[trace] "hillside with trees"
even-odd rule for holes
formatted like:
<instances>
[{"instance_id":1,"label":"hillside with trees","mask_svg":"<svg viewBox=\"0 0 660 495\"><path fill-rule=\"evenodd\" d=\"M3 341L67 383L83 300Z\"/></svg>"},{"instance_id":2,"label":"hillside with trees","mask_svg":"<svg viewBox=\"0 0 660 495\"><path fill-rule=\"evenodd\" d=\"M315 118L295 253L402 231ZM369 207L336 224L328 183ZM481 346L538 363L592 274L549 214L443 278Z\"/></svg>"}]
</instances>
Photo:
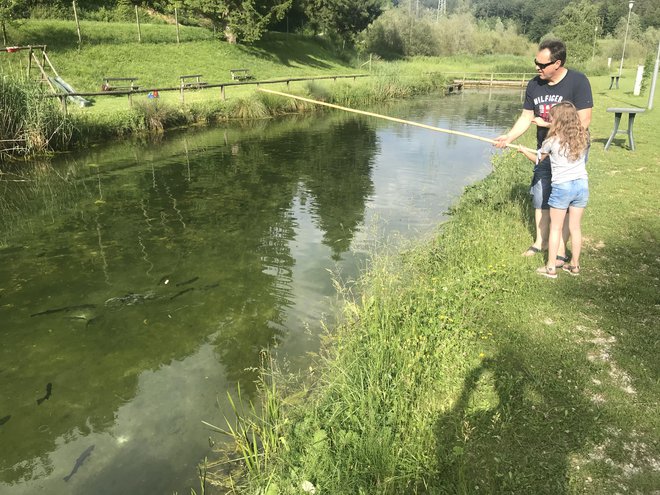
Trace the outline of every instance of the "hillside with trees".
<instances>
[{"instance_id":1,"label":"hillside with trees","mask_svg":"<svg viewBox=\"0 0 660 495\"><path fill-rule=\"evenodd\" d=\"M371 27L397 32L401 43L405 44L404 34L397 25L408 22L408 38L432 21L438 23L444 18L457 18L456 24L465 26L468 32L474 32L475 27L489 26L506 35L519 34L534 42L566 25L567 21L580 21L574 27L593 36L595 28L599 37L618 37L623 18L624 24L628 13L628 2L615 0L324 0L76 0L79 19L102 21L135 21L136 10L149 22L173 23L176 15L177 21L182 24L206 26L233 42L249 43L257 40L268 30L325 36L343 47L359 44ZM69 0L0 0L0 22L6 43L6 24L28 18L48 18L73 19L72 4ZM635 0L630 22L641 32L652 32L646 37L657 38L660 27L660 3L656 0ZM398 51L407 54L420 50L408 47ZM390 47L394 47L397 41L390 41Z\"/></svg>"}]
</instances>

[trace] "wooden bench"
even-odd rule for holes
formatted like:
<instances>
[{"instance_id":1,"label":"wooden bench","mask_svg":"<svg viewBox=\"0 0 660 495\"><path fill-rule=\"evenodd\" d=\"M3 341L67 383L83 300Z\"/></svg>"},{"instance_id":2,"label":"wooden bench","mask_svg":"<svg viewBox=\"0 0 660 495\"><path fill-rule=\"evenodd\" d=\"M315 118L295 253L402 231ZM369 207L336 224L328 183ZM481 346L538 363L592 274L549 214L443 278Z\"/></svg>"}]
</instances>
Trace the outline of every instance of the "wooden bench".
<instances>
[{"instance_id":1,"label":"wooden bench","mask_svg":"<svg viewBox=\"0 0 660 495\"><path fill-rule=\"evenodd\" d=\"M139 86L135 85L135 81L137 81L137 78L123 77L104 77L103 80L102 91L133 91L139 89ZM115 84L116 82L123 83L119 85Z\"/></svg>"},{"instance_id":2,"label":"wooden bench","mask_svg":"<svg viewBox=\"0 0 660 495\"><path fill-rule=\"evenodd\" d=\"M207 85L209 83L201 81L202 75L200 74L195 74L193 75L188 75L180 76L180 83L181 89L199 89Z\"/></svg>"},{"instance_id":3,"label":"wooden bench","mask_svg":"<svg viewBox=\"0 0 660 495\"><path fill-rule=\"evenodd\" d=\"M614 122L614 128L605 146L604 150L607 150L617 133L626 133L628 136L631 151L635 151L635 145L633 135L633 126L635 118L638 113L642 113L646 110L642 108L607 108L607 112L615 113ZM628 113L629 117L628 124L628 129L619 131L618 128L623 113Z\"/></svg>"},{"instance_id":4,"label":"wooden bench","mask_svg":"<svg viewBox=\"0 0 660 495\"><path fill-rule=\"evenodd\" d=\"M249 73L249 69L230 69L230 72L232 80L237 80L239 81L252 79L254 77Z\"/></svg>"}]
</instances>

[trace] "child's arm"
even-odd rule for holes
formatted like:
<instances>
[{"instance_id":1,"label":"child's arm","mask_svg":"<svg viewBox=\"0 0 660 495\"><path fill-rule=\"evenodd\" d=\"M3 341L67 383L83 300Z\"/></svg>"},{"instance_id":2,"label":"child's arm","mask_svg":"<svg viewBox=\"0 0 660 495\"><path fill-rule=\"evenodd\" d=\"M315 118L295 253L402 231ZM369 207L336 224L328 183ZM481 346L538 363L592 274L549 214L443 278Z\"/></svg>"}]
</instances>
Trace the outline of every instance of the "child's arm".
<instances>
[{"instance_id":1,"label":"child's arm","mask_svg":"<svg viewBox=\"0 0 660 495\"><path fill-rule=\"evenodd\" d=\"M533 162L537 163L545 159L549 155L546 153L540 154L535 150L521 146L519 146L518 151L525 155L529 159Z\"/></svg>"}]
</instances>

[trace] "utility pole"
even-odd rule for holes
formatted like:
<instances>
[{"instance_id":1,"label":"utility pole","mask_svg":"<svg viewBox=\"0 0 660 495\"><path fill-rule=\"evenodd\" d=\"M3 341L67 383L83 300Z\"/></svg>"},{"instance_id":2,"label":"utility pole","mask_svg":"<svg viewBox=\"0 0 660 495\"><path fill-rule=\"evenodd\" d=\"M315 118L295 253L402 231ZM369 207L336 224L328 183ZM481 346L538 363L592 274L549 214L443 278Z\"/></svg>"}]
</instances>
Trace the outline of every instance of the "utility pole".
<instances>
[{"instance_id":1,"label":"utility pole","mask_svg":"<svg viewBox=\"0 0 660 495\"><path fill-rule=\"evenodd\" d=\"M650 111L653 107L653 103L659 68L660 62L660 41L658 45L658 50L655 62L654 69L651 86L649 96L648 108Z\"/></svg>"}]
</instances>

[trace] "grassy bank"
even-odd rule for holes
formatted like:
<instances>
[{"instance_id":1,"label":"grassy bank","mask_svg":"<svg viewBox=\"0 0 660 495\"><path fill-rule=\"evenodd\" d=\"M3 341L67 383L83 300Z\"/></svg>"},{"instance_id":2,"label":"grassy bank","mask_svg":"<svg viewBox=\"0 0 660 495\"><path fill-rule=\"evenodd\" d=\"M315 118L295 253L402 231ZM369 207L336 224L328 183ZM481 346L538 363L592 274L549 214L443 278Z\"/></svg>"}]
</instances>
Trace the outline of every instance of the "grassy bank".
<instances>
[{"instance_id":1,"label":"grassy bank","mask_svg":"<svg viewBox=\"0 0 660 495\"><path fill-rule=\"evenodd\" d=\"M591 198L584 221L585 246L581 277L562 276L552 281L533 274L543 259L519 256L532 239L532 216L527 195L531 166L521 157L507 153L494 159L495 171L486 180L468 189L437 236L396 255L380 254L363 280L358 301L347 295L345 323L330 335L328 346L313 371L313 385L274 404L271 387L264 418L245 422L240 454L251 461L244 493L330 493L334 494L465 493L654 493L660 483L658 399L660 395L658 353L660 253L659 148L655 138L660 119L657 109L642 116L636 123L637 152L630 152L619 138L607 153L602 150L614 119L604 108L647 103L623 90L607 92L608 78L593 78L596 107L592 126L593 142L589 163Z\"/></svg>"}]
</instances>

